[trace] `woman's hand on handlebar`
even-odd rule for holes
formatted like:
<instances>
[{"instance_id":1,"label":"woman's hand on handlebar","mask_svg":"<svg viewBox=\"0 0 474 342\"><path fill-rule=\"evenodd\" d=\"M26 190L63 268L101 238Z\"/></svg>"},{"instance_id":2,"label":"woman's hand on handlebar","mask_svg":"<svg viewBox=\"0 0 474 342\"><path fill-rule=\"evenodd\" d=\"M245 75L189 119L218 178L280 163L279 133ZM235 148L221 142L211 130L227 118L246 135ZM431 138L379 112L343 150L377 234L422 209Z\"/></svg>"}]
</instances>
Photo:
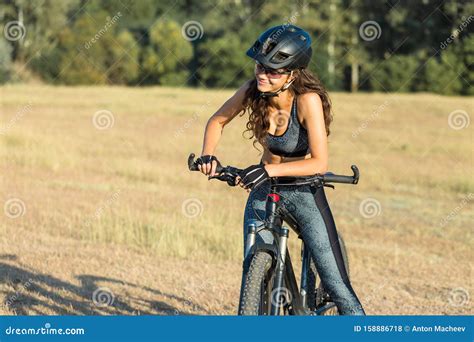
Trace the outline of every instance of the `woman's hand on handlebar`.
<instances>
[{"instance_id":1,"label":"woman's hand on handlebar","mask_svg":"<svg viewBox=\"0 0 474 342\"><path fill-rule=\"evenodd\" d=\"M205 175L209 176L213 176L216 175L216 170L218 165L221 166L220 163L217 158L213 155L203 155L196 160L196 161L199 171Z\"/></svg>"},{"instance_id":2,"label":"woman's hand on handlebar","mask_svg":"<svg viewBox=\"0 0 474 342\"><path fill-rule=\"evenodd\" d=\"M253 189L259 186L269 179L270 177L263 163L261 163L256 165L252 165L243 170L241 170L236 178L236 183L249 192Z\"/></svg>"}]
</instances>

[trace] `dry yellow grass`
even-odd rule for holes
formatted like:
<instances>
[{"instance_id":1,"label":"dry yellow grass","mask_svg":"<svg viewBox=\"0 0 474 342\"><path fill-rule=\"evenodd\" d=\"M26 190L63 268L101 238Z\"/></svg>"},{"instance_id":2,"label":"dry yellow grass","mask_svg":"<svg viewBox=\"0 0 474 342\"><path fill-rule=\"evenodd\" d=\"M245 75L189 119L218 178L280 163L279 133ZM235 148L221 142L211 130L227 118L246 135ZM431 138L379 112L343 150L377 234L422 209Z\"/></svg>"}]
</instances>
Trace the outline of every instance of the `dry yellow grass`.
<instances>
[{"instance_id":1,"label":"dry yellow grass","mask_svg":"<svg viewBox=\"0 0 474 342\"><path fill-rule=\"evenodd\" d=\"M242 248L242 216L247 194L241 190L187 171L186 160L190 152L200 153L206 119L230 96L232 92L166 88L76 87L39 86L9 86L0 88L0 131L1 199L0 286L4 303L13 298L14 302L0 308L0 313L77 313L168 313L176 309L183 313L234 314L237 299ZM439 96L428 94L335 94L331 95L335 110L330 139L330 168L332 172L350 174L350 164L357 164L362 175L358 186L340 185L326 191L338 228L344 235L349 252L353 284L369 314L448 314L472 313L471 295L472 226L473 218L472 201L474 193L472 127L453 129L460 122L448 123L450 113L466 118L473 110L472 98ZM243 167L259 161L258 153L242 135L245 119L239 117L226 128L216 155L225 163ZM98 286L109 286L120 299L116 305L100 310L91 303L90 294ZM376 217L364 218L359 208L368 198L376 208ZM33 276L34 286L26 290L18 287L28 281ZM298 243L294 240L290 246L296 262ZM93 121L94 113L114 121ZM97 129L101 124L110 125L108 129Z\"/></svg>"}]
</instances>

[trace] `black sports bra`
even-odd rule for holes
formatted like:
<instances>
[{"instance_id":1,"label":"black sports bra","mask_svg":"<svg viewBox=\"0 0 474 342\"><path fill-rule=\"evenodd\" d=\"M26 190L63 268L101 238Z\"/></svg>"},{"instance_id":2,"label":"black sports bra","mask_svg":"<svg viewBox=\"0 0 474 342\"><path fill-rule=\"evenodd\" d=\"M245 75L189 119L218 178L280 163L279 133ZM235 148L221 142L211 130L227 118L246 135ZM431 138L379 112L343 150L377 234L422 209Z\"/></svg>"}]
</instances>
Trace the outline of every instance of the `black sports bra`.
<instances>
[{"instance_id":1,"label":"black sports bra","mask_svg":"<svg viewBox=\"0 0 474 342\"><path fill-rule=\"evenodd\" d=\"M310 152L309 147L307 131L298 121L297 112L297 102L295 97L293 101L290 118L288 124L286 131L281 135L278 136L268 133L266 141L268 147L271 153L285 157L299 157L304 156Z\"/></svg>"}]
</instances>

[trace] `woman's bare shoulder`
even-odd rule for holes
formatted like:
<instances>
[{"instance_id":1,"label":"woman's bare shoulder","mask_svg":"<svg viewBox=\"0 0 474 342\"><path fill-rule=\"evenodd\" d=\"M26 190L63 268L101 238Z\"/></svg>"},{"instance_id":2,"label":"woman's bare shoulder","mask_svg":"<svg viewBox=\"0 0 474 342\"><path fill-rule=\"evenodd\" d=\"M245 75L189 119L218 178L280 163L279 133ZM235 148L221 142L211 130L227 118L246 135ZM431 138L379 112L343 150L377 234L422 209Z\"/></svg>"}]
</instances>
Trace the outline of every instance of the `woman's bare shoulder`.
<instances>
[{"instance_id":1,"label":"woman's bare shoulder","mask_svg":"<svg viewBox=\"0 0 474 342\"><path fill-rule=\"evenodd\" d=\"M309 92L302 94L297 97L298 104L305 106L317 104L322 104L322 101L320 95L315 92Z\"/></svg>"}]
</instances>

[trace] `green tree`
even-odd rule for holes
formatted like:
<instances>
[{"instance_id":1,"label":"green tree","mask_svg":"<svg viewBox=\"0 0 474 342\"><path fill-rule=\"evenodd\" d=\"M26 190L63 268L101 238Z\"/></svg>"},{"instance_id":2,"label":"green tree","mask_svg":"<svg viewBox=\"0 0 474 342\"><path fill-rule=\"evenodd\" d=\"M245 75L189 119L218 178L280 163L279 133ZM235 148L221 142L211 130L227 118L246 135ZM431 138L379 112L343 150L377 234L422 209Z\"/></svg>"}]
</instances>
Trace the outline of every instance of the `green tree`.
<instances>
[{"instance_id":1,"label":"green tree","mask_svg":"<svg viewBox=\"0 0 474 342\"><path fill-rule=\"evenodd\" d=\"M115 41L116 44L111 44L111 52L113 64L109 67L108 74L109 79L114 83L125 84L129 84L136 80L139 74L140 67L139 66L139 57L140 49L132 34L128 31L122 31L116 36Z\"/></svg>"},{"instance_id":2,"label":"green tree","mask_svg":"<svg viewBox=\"0 0 474 342\"><path fill-rule=\"evenodd\" d=\"M464 69L461 75L462 88L461 93L467 95L474 95L474 87L471 85L474 84L474 36L470 36L465 38L462 43L460 50L462 51L462 55L460 59L464 66Z\"/></svg>"},{"instance_id":3,"label":"green tree","mask_svg":"<svg viewBox=\"0 0 474 342\"><path fill-rule=\"evenodd\" d=\"M253 76L254 62L247 57L245 53L249 47L248 41L243 41L238 33L227 33L225 36L207 41L200 46L201 52L207 51L205 64L202 64L200 70L200 78L205 84L214 87L235 87L240 85L246 80Z\"/></svg>"},{"instance_id":4,"label":"green tree","mask_svg":"<svg viewBox=\"0 0 474 342\"><path fill-rule=\"evenodd\" d=\"M139 49L132 35L126 31L118 32L118 25L122 16L120 12L111 17L108 12L102 10L93 14L84 14L78 18L71 29L66 29L60 36L60 42L57 48L60 53L60 59L58 75L59 81L68 84L94 84L117 83L128 83L137 78Z\"/></svg>"},{"instance_id":5,"label":"green tree","mask_svg":"<svg viewBox=\"0 0 474 342\"><path fill-rule=\"evenodd\" d=\"M461 93L462 87L461 75L464 71L464 66L454 49L442 51L440 60L433 58L429 60L426 66L426 72L427 90L441 94L448 95L453 95Z\"/></svg>"},{"instance_id":6,"label":"green tree","mask_svg":"<svg viewBox=\"0 0 474 342\"><path fill-rule=\"evenodd\" d=\"M67 15L70 10L79 4L79 0L65 0L61 1L49 0L43 0L41 4L33 1L23 0L13 0L7 1L0 5L0 12L4 13L3 21L5 25L12 22L20 22L16 25L19 39L12 40L14 48L13 54L14 60L22 63L32 59L41 57L43 51L47 50L56 44L58 35L61 30L67 23ZM4 27L2 26L2 32Z\"/></svg>"},{"instance_id":7,"label":"green tree","mask_svg":"<svg viewBox=\"0 0 474 342\"><path fill-rule=\"evenodd\" d=\"M187 64L190 60L193 52L191 44L183 35L181 26L177 22L170 20L158 20L150 29L149 36L150 44L144 51L142 61L142 78L145 83L154 83L172 85L181 85L185 84L189 76L189 72Z\"/></svg>"},{"instance_id":8,"label":"green tree","mask_svg":"<svg viewBox=\"0 0 474 342\"><path fill-rule=\"evenodd\" d=\"M11 58L12 48L3 37L4 36L0 36L0 84L5 82L9 80L10 76L11 66Z\"/></svg>"},{"instance_id":9,"label":"green tree","mask_svg":"<svg viewBox=\"0 0 474 342\"><path fill-rule=\"evenodd\" d=\"M373 89L377 91L382 91L405 92L412 90L415 72L419 66L419 62L415 56L403 56L393 55L383 62L382 63L378 63L373 67L374 69L371 73L371 84Z\"/></svg>"}]
</instances>

